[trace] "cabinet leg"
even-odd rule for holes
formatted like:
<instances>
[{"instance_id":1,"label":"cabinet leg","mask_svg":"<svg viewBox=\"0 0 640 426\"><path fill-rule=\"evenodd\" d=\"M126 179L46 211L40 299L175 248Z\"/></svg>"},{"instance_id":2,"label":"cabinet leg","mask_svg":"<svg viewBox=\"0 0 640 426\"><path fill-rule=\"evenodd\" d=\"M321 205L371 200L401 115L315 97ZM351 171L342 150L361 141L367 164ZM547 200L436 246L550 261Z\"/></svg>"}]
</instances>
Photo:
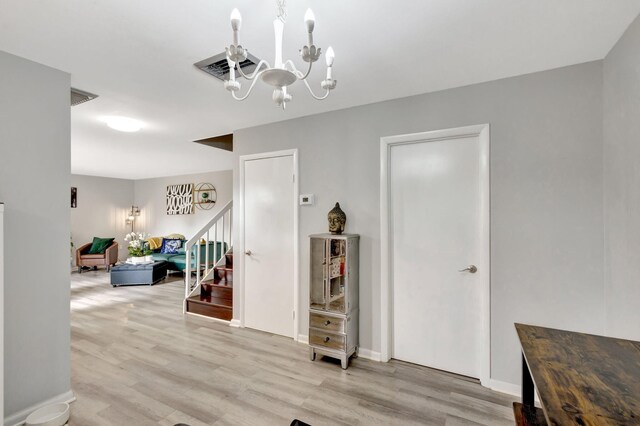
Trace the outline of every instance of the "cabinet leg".
<instances>
[{"instance_id":1,"label":"cabinet leg","mask_svg":"<svg viewBox=\"0 0 640 426\"><path fill-rule=\"evenodd\" d=\"M349 359L346 355L341 358L341 366L343 370L346 370L348 366L348 363Z\"/></svg>"},{"instance_id":2,"label":"cabinet leg","mask_svg":"<svg viewBox=\"0 0 640 426\"><path fill-rule=\"evenodd\" d=\"M310 348L310 359L311 361L315 361L316 357L316 354L313 348Z\"/></svg>"},{"instance_id":3,"label":"cabinet leg","mask_svg":"<svg viewBox=\"0 0 640 426\"><path fill-rule=\"evenodd\" d=\"M356 346L355 351L352 356L353 356L354 359L359 357L358 356L359 347L357 347Z\"/></svg>"}]
</instances>

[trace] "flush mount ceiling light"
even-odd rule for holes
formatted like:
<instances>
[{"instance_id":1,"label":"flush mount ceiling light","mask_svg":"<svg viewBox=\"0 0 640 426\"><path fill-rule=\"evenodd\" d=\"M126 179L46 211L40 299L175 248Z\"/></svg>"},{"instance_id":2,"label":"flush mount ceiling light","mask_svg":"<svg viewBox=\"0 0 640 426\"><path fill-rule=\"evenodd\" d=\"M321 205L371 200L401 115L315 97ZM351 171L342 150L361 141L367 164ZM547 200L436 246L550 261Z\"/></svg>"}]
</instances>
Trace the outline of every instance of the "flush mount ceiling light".
<instances>
[{"instance_id":1,"label":"flush mount ceiling light","mask_svg":"<svg viewBox=\"0 0 640 426\"><path fill-rule=\"evenodd\" d=\"M241 67L235 66L247 59L248 51L238 43L241 24L241 15L237 8L233 10L230 17L233 34L233 42L226 50L226 55L230 70L229 79L224 81L224 86L232 95L234 99L241 101L248 97L259 78L265 83L274 87L272 98L278 107L285 108L287 102L291 101L292 97L287 91L287 87L300 80L304 83L312 97L318 100L322 100L328 97L330 91L336 87L337 81L332 78L332 69L334 58L333 48L329 47L325 55L327 68L326 79L321 82L321 88L327 91L321 96L317 96L312 90L307 80L312 68L312 64L320 58L322 49L313 45L313 32L315 24L315 19L312 10L308 9L305 15L304 20L308 35L308 43L299 51L303 61L309 63L306 73L299 71L290 59L283 63L282 53L283 33L287 14L285 0L276 0L278 10L277 17L273 22L275 33L275 53L274 66L272 67L265 61L261 60L251 75L244 74ZM235 78L236 71L244 78L252 82L246 94L238 97L236 93L242 85Z\"/></svg>"},{"instance_id":2,"label":"flush mount ceiling light","mask_svg":"<svg viewBox=\"0 0 640 426\"><path fill-rule=\"evenodd\" d=\"M100 120L106 123L108 127L112 128L112 129L124 132L136 132L140 130L143 126L142 122L137 120L126 117L120 116L107 116L109 117L104 117Z\"/></svg>"}]
</instances>

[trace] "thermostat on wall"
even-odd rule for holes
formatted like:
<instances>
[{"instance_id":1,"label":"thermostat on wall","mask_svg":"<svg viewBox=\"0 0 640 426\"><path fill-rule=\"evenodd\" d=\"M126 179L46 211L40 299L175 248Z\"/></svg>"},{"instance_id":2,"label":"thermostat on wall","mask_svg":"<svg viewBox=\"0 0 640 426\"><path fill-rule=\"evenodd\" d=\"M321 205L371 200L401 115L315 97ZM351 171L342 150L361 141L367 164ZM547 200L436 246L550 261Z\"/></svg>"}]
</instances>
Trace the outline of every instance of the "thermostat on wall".
<instances>
[{"instance_id":1,"label":"thermostat on wall","mask_svg":"<svg viewBox=\"0 0 640 426\"><path fill-rule=\"evenodd\" d=\"M315 201L315 197L314 194L304 194L299 196L299 204L302 205L313 205Z\"/></svg>"}]
</instances>

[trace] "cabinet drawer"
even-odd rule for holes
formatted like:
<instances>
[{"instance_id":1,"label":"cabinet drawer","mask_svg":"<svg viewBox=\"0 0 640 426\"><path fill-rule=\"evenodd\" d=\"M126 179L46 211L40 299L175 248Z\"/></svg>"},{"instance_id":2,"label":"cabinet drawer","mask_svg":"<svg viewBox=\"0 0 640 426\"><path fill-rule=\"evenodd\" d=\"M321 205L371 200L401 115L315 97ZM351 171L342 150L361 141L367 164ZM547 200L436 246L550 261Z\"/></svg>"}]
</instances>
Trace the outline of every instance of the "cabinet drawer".
<instances>
[{"instance_id":1,"label":"cabinet drawer","mask_svg":"<svg viewBox=\"0 0 640 426\"><path fill-rule=\"evenodd\" d=\"M322 315L320 314L310 313L310 327L320 329L318 330L323 330L341 333L345 333L345 319Z\"/></svg>"},{"instance_id":2,"label":"cabinet drawer","mask_svg":"<svg viewBox=\"0 0 640 426\"><path fill-rule=\"evenodd\" d=\"M310 345L323 346L331 349L340 350L345 350L346 346L346 338L344 335L340 335L329 333L325 333L319 330L310 329L310 334L309 341Z\"/></svg>"}]
</instances>

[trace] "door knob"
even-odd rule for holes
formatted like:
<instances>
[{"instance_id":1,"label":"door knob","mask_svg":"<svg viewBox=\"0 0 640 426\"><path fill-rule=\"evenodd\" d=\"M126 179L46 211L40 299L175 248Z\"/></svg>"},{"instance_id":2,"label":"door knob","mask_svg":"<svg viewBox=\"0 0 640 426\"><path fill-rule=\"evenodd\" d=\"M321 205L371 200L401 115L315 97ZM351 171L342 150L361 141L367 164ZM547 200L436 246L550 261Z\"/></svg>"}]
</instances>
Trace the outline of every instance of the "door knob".
<instances>
[{"instance_id":1,"label":"door knob","mask_svg":"<svg viewBox=\"0 0 640 426\"><path fill-rule=\"evenodd\" d=\"M245 251L245 255L250 256L252 255L252 252L250 250L246 250L248 251Z\"/></svg>"},{"instance_id":2,"label":"door knob","mask_svg":"<svg viewBox=\"0 0 640 426\"><path fill-rule=\"evenodd\" d=\"M477 267L474 265L470 265L470 266L464 269L458 271L461 272L465 272L476 273L477 271Z\"/></svg>"}]
</instances>

